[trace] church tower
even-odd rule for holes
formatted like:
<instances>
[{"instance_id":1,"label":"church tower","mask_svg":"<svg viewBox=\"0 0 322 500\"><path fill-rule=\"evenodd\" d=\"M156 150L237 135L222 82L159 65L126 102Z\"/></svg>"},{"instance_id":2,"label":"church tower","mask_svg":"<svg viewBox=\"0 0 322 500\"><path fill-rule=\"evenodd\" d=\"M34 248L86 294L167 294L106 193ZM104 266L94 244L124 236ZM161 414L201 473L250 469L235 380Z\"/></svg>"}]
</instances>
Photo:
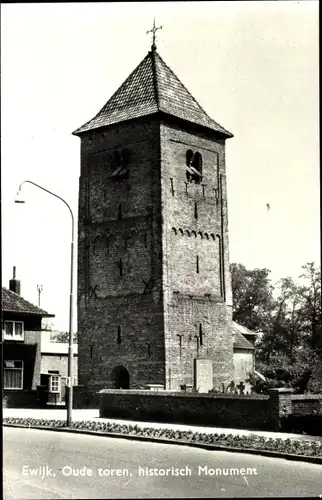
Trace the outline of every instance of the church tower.
<instances>
[{"instance_id":1,"label":"church tower","mask_svg":"<svg viewBox=\"0 0 322 500\"><path fill-rule=\"evenodd\" d=\"M81 171L79 187L78 254L78 299L79 377L80 384L90 388L145 388L147 384L161 384L165 389L176 390L185 387L194 387L200 391L219 389L233 381L233 350L231 286L229 268L225 141L233 135L210 118L159 55L155 47L155 25L151 50L95 117L72 133L81 138Z\"/></svg>"}]
</instances>

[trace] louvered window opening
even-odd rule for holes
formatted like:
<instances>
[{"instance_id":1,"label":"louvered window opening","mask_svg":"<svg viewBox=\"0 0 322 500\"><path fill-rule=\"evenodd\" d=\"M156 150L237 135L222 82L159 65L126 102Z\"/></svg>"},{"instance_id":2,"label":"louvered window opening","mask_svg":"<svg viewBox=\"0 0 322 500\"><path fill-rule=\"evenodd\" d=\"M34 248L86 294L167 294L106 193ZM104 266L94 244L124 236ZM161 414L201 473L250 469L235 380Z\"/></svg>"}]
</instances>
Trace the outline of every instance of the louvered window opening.
<instances>
[{"instance_id":1,"label":"louvered window opening","mask_svg":"<svg viewBox=\"0 0 322 500\"><path fill-rule=\"evenodd\" d=\"M186 153L186 177L189 182L193 182L197 184L200 184L202 180L202 155L198 152L193 152L193 151L189 149Z\"/></svg>"}]
</instances>

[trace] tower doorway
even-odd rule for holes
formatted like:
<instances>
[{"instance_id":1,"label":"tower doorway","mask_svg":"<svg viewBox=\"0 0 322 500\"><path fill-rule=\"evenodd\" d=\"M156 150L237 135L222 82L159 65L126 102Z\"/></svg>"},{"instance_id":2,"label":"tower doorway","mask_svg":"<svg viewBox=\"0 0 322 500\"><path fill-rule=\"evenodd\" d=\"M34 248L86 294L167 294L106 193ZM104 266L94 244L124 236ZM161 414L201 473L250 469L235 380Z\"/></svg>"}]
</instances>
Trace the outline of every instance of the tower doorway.
<instances>
[{"instance_id":1,"label":"tower doorway","mask_svg":"<svg viewBox=\"0 0 322 500\"><path fill-rule=\"evenodd\" d=\"M114 387L117 389L129 389L130 387L130 378L128 370L122 366L117 366L113 369L112 374L112 379L114 382Z\"/></svg>"}]
</instances>

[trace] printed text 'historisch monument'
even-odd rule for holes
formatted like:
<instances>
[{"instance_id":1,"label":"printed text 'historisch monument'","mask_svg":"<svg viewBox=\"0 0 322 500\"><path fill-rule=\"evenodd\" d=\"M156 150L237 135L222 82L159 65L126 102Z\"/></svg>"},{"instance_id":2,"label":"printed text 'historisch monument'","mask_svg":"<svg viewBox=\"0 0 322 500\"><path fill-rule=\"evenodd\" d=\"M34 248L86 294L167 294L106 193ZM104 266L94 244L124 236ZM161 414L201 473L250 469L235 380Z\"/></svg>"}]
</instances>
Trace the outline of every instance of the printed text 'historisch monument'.
<instances>
[{"instance_id":1,"label":"printed text 'historisch monument'","mask_svg":"<svg viewBox=\"0 0 322 500\"><path fill-rule=\"evenodd\" d=\"M234 379L231 287L229 265L225 141L233 135L210 118L156 51L154 26L151 50L95 117L73 133L81 138L81 171L79 187L78 254L78 299L79 383L93 388L145 388L147 384L161 384L165 389L178 390L183 386L194 386L198 391L220 388Z\"/></svg>"}]
</instances>

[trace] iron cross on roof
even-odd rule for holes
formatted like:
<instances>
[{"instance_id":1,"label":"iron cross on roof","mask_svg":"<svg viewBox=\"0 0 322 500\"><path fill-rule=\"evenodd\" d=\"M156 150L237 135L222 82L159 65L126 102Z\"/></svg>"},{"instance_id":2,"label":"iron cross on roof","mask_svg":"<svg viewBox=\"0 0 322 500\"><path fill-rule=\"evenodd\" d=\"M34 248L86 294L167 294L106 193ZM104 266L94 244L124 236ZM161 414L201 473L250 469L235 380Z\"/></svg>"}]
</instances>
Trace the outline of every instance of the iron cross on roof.
<instances>
[{"instance_id":1,"label":"iron cross on roof","mask_svg":"<svg viewBox=\"0 0 322 500\"><path fill-rule=\"evenodd\" d=\"M158 29L162 29L162 26L156 27L155 24L155 17L153 23L153 28L150 30L149 30L146 32L147 34L151 32L153 35L153 42L151 47L152 51L154 51L156 50L156 46L155 41L156 37L155 34Z\"/></svg>"}]
</instances>

